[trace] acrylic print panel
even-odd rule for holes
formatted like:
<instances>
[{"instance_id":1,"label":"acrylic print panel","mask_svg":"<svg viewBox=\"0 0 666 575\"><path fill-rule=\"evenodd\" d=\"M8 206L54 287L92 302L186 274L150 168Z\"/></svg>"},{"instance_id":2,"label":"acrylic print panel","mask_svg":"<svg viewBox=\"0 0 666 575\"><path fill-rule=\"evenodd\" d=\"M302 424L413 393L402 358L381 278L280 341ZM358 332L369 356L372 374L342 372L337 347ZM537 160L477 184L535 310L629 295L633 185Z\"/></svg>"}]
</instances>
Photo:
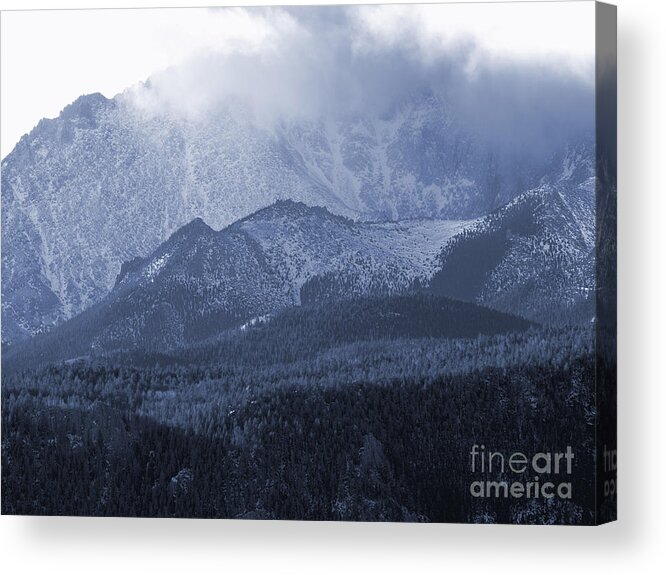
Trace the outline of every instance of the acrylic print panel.
<instances>
[{"instance_id":1,"label":"acrylic print panel","mask_svg":"<svg viewBox=\"0 0 666 575\"><path fill-rule=\"evenodd\" d=\"M2 17L2 510L6 514L384 521L597 524L615 517L615 10L592 2L5 12Z\"/></svg>"}]
</instances>

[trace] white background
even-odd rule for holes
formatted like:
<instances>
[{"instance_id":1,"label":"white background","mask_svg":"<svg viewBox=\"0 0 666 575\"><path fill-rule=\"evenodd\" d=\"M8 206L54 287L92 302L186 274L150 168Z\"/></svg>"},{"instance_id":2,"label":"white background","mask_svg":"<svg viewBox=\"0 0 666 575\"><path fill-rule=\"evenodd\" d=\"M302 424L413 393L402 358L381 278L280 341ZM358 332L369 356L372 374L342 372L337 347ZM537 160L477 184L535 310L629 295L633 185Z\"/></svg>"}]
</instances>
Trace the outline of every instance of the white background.
<instances>
[{"instance_id":1,"label":"white background","mask_svg":"<svg viewBox=\"0 0 666 575\"><path fill-rule=\"evenodd\" d=\"M664 0L618 0L619 106L619 457L620 521L600 528L428 525L125 519L0 517L0 564L5 573L195 573L206 570L260 573L416 573L435 570L456 573L666 573L666 511L664 487L666 480L665 378L664 255L666 151L664 145L666 11ZM63 1L0 0L0 8L109 6L109 0ZM122 1L118 6L220 5L224 2L173 0Z\"/></svg>"}]
</instances>

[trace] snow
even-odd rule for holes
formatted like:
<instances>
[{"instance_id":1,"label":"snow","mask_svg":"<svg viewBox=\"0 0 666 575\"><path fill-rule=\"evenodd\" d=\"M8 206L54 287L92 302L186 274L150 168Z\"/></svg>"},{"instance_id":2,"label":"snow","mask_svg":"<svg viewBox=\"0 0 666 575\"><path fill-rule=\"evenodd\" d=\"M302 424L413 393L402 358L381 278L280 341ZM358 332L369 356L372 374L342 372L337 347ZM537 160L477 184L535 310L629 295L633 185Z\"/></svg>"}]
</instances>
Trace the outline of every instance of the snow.
<instances>
[{"instance_id":1,"label":"snow","mask_svg":"<svg viewBox=\"0 0 666 575\"><path fill-rule=\"evenodd\" d=\"M239 327L239 331L246 331L250 327L267 323L270 319L270 314L267 314L259 316L253 318Z\"/></svg>"},{"instance_id":2,"label":"snow","mask_svg":"<svg viewBox=\"0 0 666 575\"><path fill-rule=\"evenodd\" d=\"M154 281L155 278L159 273L165 266L169 260L170 254L163 254L150 262L144 269L144 277L150 281Z\"/></svg>"}]
</instances>

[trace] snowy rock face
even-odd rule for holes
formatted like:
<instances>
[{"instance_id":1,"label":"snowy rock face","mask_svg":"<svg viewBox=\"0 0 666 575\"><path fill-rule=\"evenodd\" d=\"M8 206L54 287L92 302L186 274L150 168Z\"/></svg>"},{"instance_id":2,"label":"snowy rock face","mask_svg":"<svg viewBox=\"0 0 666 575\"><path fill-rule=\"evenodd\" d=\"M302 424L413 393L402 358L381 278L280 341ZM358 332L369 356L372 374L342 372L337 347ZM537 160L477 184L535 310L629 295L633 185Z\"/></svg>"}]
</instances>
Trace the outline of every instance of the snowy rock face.
<instances>
[{"instance_id":1,"label":"snowy rock face","mask_svg":"<svg viewBox=\"0 0 666 575\"><path fill-rule=\"evenodd\" d=\"M257 125L240 107L221 109L202 120L142 112L124 95L109 100L98 94L79 98L54 120L42 120L2 162L2 341L18 341L58 324L101 300L111 290L123 262L148 254L193 218L201 217L216 230L286 197L357 220L380 221L426 218L463 220L483 215L543 181L564 176L575 183L589 177L589 153L557 158L517 157L478 139L461 125L443 102L427 94L385 116L288 122L269 127ZM287 240L278 246L256 226L257 241L266 243L267 257L291 248ZM280 273L307 276L307 255L303 261ZM167 261L156 263L152 273L158 274Z\"/></svg>"}]
</instances>

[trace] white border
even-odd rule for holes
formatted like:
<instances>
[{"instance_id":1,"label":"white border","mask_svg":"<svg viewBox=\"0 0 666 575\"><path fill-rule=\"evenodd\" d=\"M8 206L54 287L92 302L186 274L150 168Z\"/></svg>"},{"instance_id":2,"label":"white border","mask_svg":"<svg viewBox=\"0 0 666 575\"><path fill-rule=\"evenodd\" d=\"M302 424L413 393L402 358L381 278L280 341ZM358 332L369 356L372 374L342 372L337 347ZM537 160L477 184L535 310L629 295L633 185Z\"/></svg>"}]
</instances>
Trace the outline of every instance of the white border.
<instances>
[{"instance_id":1,"label":"white border","mask_svg":"<svg viewBox=\"0 0 666 575\"><path fill-rule=\"evenodd\" d=\"M665 194L664 123L666 36L663 32L666 4L659 0L619 0L619 126L619 482L620 522L600 528L526 527L456 525L427 525L129 519L0 517L0 564L5 573L197 573L204 570L246 573L418 573L432 570L455 573L658 573L666 572L662 521L666 520L662 485L666 477L666 434L663 423L666 406L664 367L664 264ZM0 9L108 7L110 0L65 1L0 0ZM117 7L233 5L262 4L266 2L159 0L123 1Z\"/></svg>"}]
</instances>

